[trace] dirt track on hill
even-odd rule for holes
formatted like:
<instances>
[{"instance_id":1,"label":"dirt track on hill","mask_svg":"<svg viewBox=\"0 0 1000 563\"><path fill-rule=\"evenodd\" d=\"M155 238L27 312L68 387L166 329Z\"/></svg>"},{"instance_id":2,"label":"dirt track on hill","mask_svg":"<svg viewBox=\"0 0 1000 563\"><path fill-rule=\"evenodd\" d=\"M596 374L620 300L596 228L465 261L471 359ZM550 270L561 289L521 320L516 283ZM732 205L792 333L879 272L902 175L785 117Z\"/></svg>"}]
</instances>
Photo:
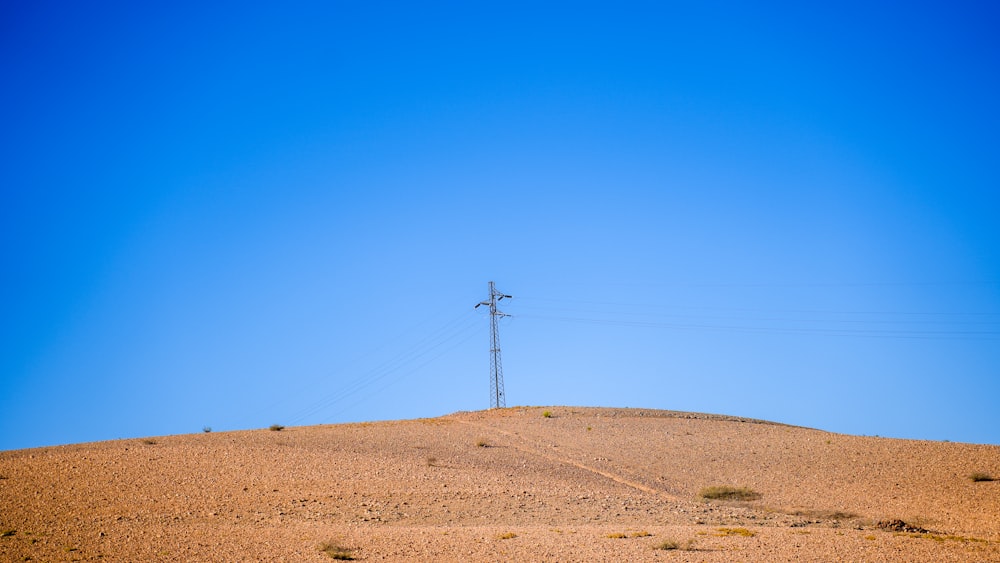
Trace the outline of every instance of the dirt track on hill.
<instances>
[{"instance_id":1,"label":"dirt track on hill","mask_svg":"<svg viewBox=\"0 0 1000 563\"><path fill-rule=\"evenodd\" d=\"M416 420L188 435L0 452L0 561L329 561L323 546L360 560L521 561L1000 561L1000 481L973 482L968 476L978 472L1000 477L1000 447L850 436L732 417L634 409L519 407ZM708 501L699 497L701 489L712 485L750 488L760 497L750 502ZM901 520L917 532L879 528L879 521ZM656 549L672 542L678 549Z\"/></svg>"}]
</instances>

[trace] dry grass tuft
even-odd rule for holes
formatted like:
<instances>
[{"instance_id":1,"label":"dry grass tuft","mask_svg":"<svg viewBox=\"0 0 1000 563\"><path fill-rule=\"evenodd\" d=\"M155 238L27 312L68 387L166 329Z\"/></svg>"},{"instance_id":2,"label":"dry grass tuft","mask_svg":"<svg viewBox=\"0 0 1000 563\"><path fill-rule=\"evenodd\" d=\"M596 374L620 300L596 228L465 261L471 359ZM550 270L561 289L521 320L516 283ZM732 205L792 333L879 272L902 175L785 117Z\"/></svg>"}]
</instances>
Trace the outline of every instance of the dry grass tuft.
<instances>
[{"instance_id":1,"label":"dry grass tuft","mask_svg":"<svg viewBox=\"0 0 1000 563\"><path fill-rule=\"evenodd\" d=\"M991 482L997 480L990 474L983 472L973 472L969 477L971 481L976 482Z\"/></svg>"},{"instance_id":2,"label":"dry grass tuft","mask_svg":"<svg viewBox=\"0 0 1000 563\"><path fill-rule=\"evenodd\" d=\"M336 542L330 541L319 544L319 550L335 560L355 560L353 553L353 549L345 547Z\"/></svg>"},{"instance_id":3,"label":"dry grass tuft","mask_svg":"<svg viewBox=\"0 0 1000 563\"><path fill-rule=\"evenodd\" d=\"M608 538L615 539L619 539L628 538L627 534L623 533L611 533L606 536Z\"/></svg>"},{"instance_id":4,"label":"dry grass tuft","mask_svg":"<svg viewBox=\"0 0 1000 563\"><path fill-rule=\"evenodd\" d=\"M726 527L717 528L718 533L717 536L724 537L733 536L752 537L756 535L755 532L749 530L741 527L733 528Z\"/></svg>"},{"instance_id":5,"label":"dry grass tuft","mask_svg":"<svg viewBox=\"0 0 1000 563\"><path fill-rule=\"evenodd\" d=\"M512 539L517 537L517 534L513 532L508 532L497 536L497 539L502 540Z\"/></svg>"},{"instance_id":6,"label":"dry grass tuft","mask_svg":"<svg viewBox=\"0 0 1000 563\"><path fill-rule=\"evenodd\" d=\"M681 545L679 542L672 540L665 540L654 546L654 549L659 550L676 550L680 549Z\"/></svg>"},{"instance_id":7,"label":"dry grass tuft","mask_svg":"<svg viewBox=\"0 0 1000 563\"><path fill-rule=\"evenodd\" d=\"M743 487L721 486L711 486L703 489L699 492L699 496L704 499L715 500L746 501L758 500L762 495L748 488Z\"/></svg>"},{"instance_id":8,"label":"dry grass tuft","mask_svg":"<svg viewBox=\"0 0 1000 563\"><path fill-rule=\"evenodd\" d=\"M286 428L282 425L278 424L272 424L269 428L270 431L280 431Z\"/></svg>"},{"instance_id":9,"label":"dry grass tuft","mask_svg":"<svg viewBox=\"0 0 1000 563\"><path fill-rule=\"evenodd\" d=\"M489 443L486 439L482 438L478 438L476 442L476 446L479 447L484 448L489 447Z\"/></svg>"},{"instance_id":10,"label":"dry grass tuft","mask_svg":"<svg viewBox=\"0 0 1000 563\"><path fill-rule=\"evenodd\" d=\"M658 543L653 546L653 550L672 550L695 551L694 540L692 539L682 543L672 539L668 539Z\"/></svg>"},{"instance_id":11,"label":"dry grass tuft","mask_svg":"<svg viewBox=\"0 0 1000 563\"><path fill-rule=\"evenodd\" d=\"M896 532L894 535L914 538L929 539L940 543L948 541L952 541L964 543L976 542L983 543L988 543L988 540L979 538L955 535L945 535L928 532L929 533L914 533Z\"/></svg>"}]
</instances>

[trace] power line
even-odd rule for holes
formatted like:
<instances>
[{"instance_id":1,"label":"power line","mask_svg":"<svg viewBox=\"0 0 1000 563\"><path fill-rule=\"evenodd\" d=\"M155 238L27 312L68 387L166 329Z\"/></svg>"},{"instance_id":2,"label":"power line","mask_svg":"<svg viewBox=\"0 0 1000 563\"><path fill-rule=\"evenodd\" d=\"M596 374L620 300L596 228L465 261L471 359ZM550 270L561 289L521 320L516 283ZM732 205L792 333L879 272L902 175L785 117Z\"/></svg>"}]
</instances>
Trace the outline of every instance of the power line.
<instances>
[{"instance_id":1,"label":"power line","mask_svg":"<svg viewBox=\"0 0 1000 563\"><path fill-rule=\"evenodd\" d=\"M519 318L533 319L597 325L684 330L698 330L724 332L843 336L876 338L955 340L993 340L1000 339L1000 331L950 330L859 329L847 329L820 327L787 327L773 326L691 323L671 323L652 321L578 317L537 315L529 314L519 314Z\"/></svg>"},{"instance_id":2,"label":"power line","mask_svg":"<svg viewBox=\"0 0 1000 563\"><path fill-rule=\"evenodd\" d=\"M456 347L455 341L463 342L476 333L474 316L466 313L459 316L438 329L427 332L425 336L410 347L401 351L370 369L358 377L348 381L310 404L303 407L292 417L291 423L299 422L328 410L336 404L356 395L391 377L390 381L395 382L425 366L443 355L442 348L445 352ZM354 403L360 402L359 398Z\"/></svg>"},{"instance_id":3,"label":"power line","mask_svg":"<svg viewBox=\"0 0 1000 563\"><path fill-rule=\"evenodd\" d=\"M526 302L519 307L519 317L543 321L667 330L709 332L930 340L994 341L1000 339L1000 313L985 311L910 311L804 308L775 308L630 302L521 296ZM317 397L294 413L292 423L305 420L346 402L346 408L354 407L402 379L415 373L476 335L474 316L464 313L436 330L428 331L410 347L391 355L329 392ZM513 298L499 291L492 280L489 284L489 298L475 305L490 309L490 408L505 408L505 394L498 329L499 318L511 316L496 309L498 301ZM374 350L355 360L368 360L383 355Z\"/></svg>"},{"instance_id":4,"label":"power line","mask_svg":"<svg viewBox=\"0 0 1000 563\"><path fill-rule=\"evenodd\" d=\"M659 302L655 303L621 302L608 300L522 297L524 301L520 307L519 318L599 325L609 325L696 331L820 335L878 338L953 340L995 340L1000 338L1000 312L978 311L920 311L837 309L810 307L754 307L715 305L709 306Z\"/></svg>"},{"instance_id":5,"label":"power line","mask_svg":"<svg viewBox=\"0 0 1000 563\"><path fill-rule=\"evenodd\" d=\"M341 414L350 410L378 395L402 379L417 372L446 354L454 350L464 344L479 333L475 331L468 331L461 339L453 343L447 348L442 350L432 357L384 382L381 386L369 393L362 396L341 410Z\"/></svg>"},{"instance_id":6,"label":"power line","mask_svg":"<svg viewBox=\"0 0 1000 563\"><path fill-rule=\"evenodd\" d=\"M643 309L665 309L670 310L754 313L788 313L799 314L812 313L838 315L873 315L941 317L995 317L1000 318L1000 312L980 311L921 311L836 309L822 308L768 308L737 306L669 304L587 300L556 298L532 297L519 296L520 300L526 303L533 302L544 302L558 304L565 304L573 309L560 308L553 310L579 311L575 305L606 306ZM553 309L545 306L536 308Z\"/></svg>"}]
</instances>

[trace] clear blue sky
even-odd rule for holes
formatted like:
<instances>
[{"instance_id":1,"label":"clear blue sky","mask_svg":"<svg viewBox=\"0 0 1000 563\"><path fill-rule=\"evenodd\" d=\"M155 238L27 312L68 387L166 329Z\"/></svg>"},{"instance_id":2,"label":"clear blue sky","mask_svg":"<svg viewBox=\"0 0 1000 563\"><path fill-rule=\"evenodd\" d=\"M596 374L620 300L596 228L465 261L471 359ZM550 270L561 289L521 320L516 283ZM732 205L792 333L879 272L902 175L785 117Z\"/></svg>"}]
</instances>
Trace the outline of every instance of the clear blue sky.
<instances>
[{"instance_id":1,"label":"clear blue sky","mask_svg":"<svg viewBox=\"0 0 1000 563\"><path fill-rule=\"evenodd\" d=\"M729 3L700 1L523 3L239 2L6 2L0 10L0 150L0 449L192 432L430 416L489 407L488 318L472 306L486 297L488 280L513 297L501 326L507 404L631 406L734 414L855 434L1000 444L1000 45L998 9L988 2Z\"/></svg>"}]
</instances>

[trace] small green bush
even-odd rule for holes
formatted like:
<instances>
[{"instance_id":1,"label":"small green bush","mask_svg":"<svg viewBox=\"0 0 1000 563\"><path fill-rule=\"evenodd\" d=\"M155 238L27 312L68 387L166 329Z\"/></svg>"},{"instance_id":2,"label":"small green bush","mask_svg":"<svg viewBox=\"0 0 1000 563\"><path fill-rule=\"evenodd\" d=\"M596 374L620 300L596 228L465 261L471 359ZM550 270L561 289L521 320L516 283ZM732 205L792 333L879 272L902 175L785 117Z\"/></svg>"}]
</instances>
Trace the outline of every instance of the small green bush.
<instances>
[{"instance_id":1,"label":"small green bush","mask_svg":"<svg viewBox=\"0 0 1000 563\"><path fill-rule=\"evenodd\" d=\"M543 412L542 415L545 418L551 418L552 416L552 412L547 410Z\"/></svg>"},{"instance_id":2,"label":"small green bush","mask_svg":"<svg viewBox=\"0 0 1000 563\"><path fill-rule=\"evenodd\" d=\"M208 433L212 432L212 428L210 426L206 426L204 427L203 428L203 432Z\"/></svg>"},{"instance_id":3,"label":"small green bush","mask_svg":"<svg viewBox=\"0 0 1000 563\"><path fill-rule=\"evenodd\" d=\"M974 482L991 482L997 480L988 473L980 472L974 472L968 477Z\"/></svg>"},{"instance_id":4,"label":"small green bush","mask_svg":"<svg viewBox=\"0 0 1000 563\"><path fill-rule=\"evenodd\" d=\"M286 428L282 425L278 424L272 424L269 428L270 431L280 431Z\"/></svg>"}]
</instances>

